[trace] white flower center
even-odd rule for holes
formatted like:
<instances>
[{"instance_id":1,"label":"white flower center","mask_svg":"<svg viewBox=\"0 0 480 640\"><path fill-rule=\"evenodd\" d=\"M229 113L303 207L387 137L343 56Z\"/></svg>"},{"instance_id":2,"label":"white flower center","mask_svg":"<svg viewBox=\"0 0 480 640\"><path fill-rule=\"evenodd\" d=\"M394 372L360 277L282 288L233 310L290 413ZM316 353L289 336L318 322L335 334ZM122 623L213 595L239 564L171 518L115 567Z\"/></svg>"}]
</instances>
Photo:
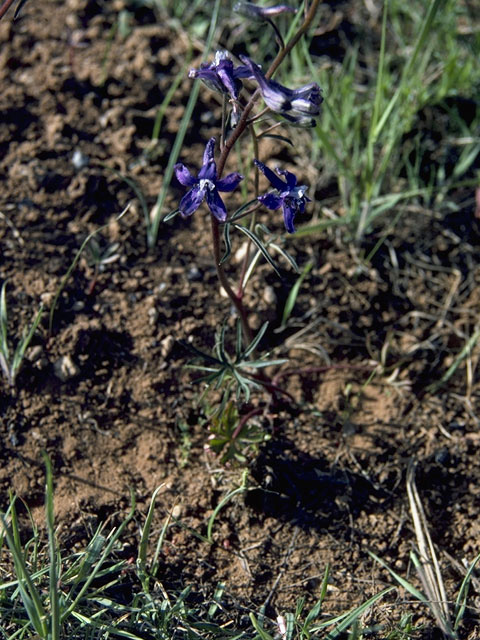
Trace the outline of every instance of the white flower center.
<instances>
[{"instance_id":1,"label":"white flower center","mask_svg":"<svg viewBox=\"0 0 480 640\"><path fill-rule=\"evenodd\" d=\"M304 185L302 185L296 187L290 191L290 196L296 198L300 199L304 197L308 189L308 187Z\"/></svg>"},{"instance_id":2,"label":"white flower center","mask_svg":"<svg viewBox=\"0 0 480 640\"><path fill-rule=\"evenodd\" d=\"M215 189L215 185L211 180L207 179L201 179L199 182L199 186L200 190L204 191L208 190L210 191L214 189Z\"/></svg>"},{"instance_id":3,"label":"white flower center","mask_svg":"<svg viewBox=\"0 0 480 640\"><path fill-rule=\"evenodd\" d=\"M230 57L227 51L220 51L222 50L215 52L214 63L217 67L222 60L229 59Z\"/></svg>"}]
</instances>

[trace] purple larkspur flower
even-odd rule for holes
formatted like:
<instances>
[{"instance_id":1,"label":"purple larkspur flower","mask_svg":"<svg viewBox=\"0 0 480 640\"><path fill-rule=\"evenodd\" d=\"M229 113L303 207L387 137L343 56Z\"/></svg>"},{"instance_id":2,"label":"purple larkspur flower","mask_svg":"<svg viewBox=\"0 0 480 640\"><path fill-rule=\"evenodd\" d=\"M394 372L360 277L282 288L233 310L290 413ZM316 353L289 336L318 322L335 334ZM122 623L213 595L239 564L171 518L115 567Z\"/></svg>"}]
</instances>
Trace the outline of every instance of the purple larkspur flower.
<instances>
[{"instance_id":1,"label":"purple larkspur flower","mask_svg":"<svg viewBox=\"0 0 480 640\"><path fill-rule=\"evenodd\" d=\"M320 86L316 83L311 83L294 90L288 88L273 80L267 79L261 69L261 67L245 56L239 56L254 77L258 84L263 98L268 107L273 111L279 114L296 126L309 127L316 126L315 118L320 115L320 106L323 101Z\"/></svg>"},{"instance_id":2,"label":"purple larkspur flower","mask_svg":"<svg viewBox=\"0 0 480 640\"><path fill-rule=\"evenodd\" d=\"M259 168L269 181L276 191L257 197L268 209L277 210L281 207L283 208L284 223L286 228L289 233L295 233L294 220L297 213L303 213L305 210L306 203L312 201L305 195L308 187L304 185L297 185L297 179L294 174L286 170L276 169L276 173L285 177L285 181L279 177L263 163L255 159L254 163Z\"/></svg>"},{"instance_id":3,"label":"purple larkspur flower","mask_svg":"<svg viewBox=\"0 0 480 640\"><path fill-rule=\"evenodd\" d=\"M252 75L248 67L241 65L235 67L227 51L217 51L213 62L209 64L207 63L202 63L199 69L190 69L188 77L201 79L207 87L214 91L228 95L236 101L238 100L240 90L242 85L240 79L250 77Z\"/></svg>"},{"instance_id":4,"label":"purple larkspur flower","mask_svg":"<svg viewBox=\"0 0 480 640\"><path fill-rule=\"evenodd\" d=\"M182 163L177 163L174 167L177 179L183 185L191 188L180 201L179 210L182 216L187 217L193 214L205 200L211 212L220 222L224 222L227 217L226 208L218 192L232 192L244 178L238 173L234 172L219 180L217 178L217 170L214 156L215 138L211 138L206 145L203 157L203 164L196 179Z\"/></svg>"}]
</instances>

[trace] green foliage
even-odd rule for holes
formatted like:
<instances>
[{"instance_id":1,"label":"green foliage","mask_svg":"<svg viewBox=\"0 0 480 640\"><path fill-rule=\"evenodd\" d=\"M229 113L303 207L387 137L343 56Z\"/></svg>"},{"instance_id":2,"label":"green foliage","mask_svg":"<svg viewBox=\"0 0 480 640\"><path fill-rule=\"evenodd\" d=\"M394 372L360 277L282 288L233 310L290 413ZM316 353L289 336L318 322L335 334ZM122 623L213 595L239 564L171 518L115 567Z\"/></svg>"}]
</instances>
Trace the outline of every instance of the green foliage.
<instances>
[{"instance_id":1,"label":"green foliage","mask_svg":"<svg viewBox=\"0 0 480 640\"><path fill-rule=\"evenodd\" d=\"M292 312L302 284L304 280L310 271L313 266L313 262L309 261L311 262L307 262L302 272L290 291L285 304L282 316L282 320L280 329L285 328Z\"/></svg>"},{"instance_id":2,"label":"green foliage","mask_svg":"<svg viewBox=\"0 0 480 640\"><path fill-rule=\"evenodd\" d=\"M157 243L160 224L164 216L163 208L165 204L173 175L175 162L176 163L191 121L194 108L197 100L200 87L200 83L197 80L194 84L180 124L164 175L162 187L151 214L148 218L147 223L147 236L148 246L152 248ZM207 58L212 46L217 25L220 4L220 0L216 0L212 13L209 18L210 26L204 49L203 59ZM181 69L182 76L185 69Z\"/></svg>"},{"instance_id":3,"label":"green foliage","mask_svg":"<svg viewBox=\"0 0 480 640\"><path fill-rule=\"evenodd\" d=\"M363 637L363 632L368 630L362 628L359 621L366 611L386 595L393 590L393 587L386 588L367 600L359 606L348 612L320 621L322 614L322 607L326 596L329 577L329 566L327 566L324 575L320 592L320 598L316 603L306 614L304 613L305 603L304 597L297 601L295 612L289 612L277 618L277 626L283 640L311 640L319 638L326 640L335 640L344 637L345 632L350 631L349 639L356 640ZM274 640L277 635L273 636L266 628L264 621L258 618L251 612L250 619L257 634L255 640ZM317 632L323 633L320 637Z\"/></svg>"},{"instance_id":4,"label":"green foliage","mask_svg":"<svg viewBox=\"0 0 480 640\"><path fill-rule=\"evenodd\" d=\"M414 130L420 113L427 107L437 108L449 96L477 96L480 84L479 42L467 44L458 34L457 22L467 9L452 0L431 0L413 5L391 0L383 4L383 20L379 52L361 48L356 42L347 52L342 67L335 72L319 71L305 44L299 54L310 70L312 76L324 89L325 99L323 115L316 128L311 155L312 165L318 164L321 154L328 170L337 174L338 186L345 214L336 220L337 225L347 225L358 242L381 215L412 199L428 202L434 197L443 201L447 192L465 181L465 173L472 168L480 152L478 133L480 113L470 127L452 117L445 119L453 136L449 139L459 149L460 159L452 175L446 177L440 170L427 185L419 179L418 167L411 166L411 155L420 163L427 149L418 136L414 153L406 154L405 136ZM323 230L325 225L321 221L300 231L305 234ZM366 59L369 70L377 69L374 74L365 74L361 63ZM405 172L409 181L405 185Z\"/></svg>"},{"instance_id":5,"label":"green foliage","mask_svg":"<svg viewBox=\"0 0 480 640\"><path fill-rule=\"evenodd\" d=\"M240 416L236 405L231 401L227 401L226 406L222 403L214 412L210 419L208 449L219 455L221 464L234 460L243 464L248 461L244 451L248 450L251 454L257 452L259 445L270 438L261 426L252 421L253 415Z\"/></svg>"},{"instance_id":6,"label":"green foliage","mask_svg":"<svg viewBox=\"0 0 480 640\"><path fill-rule=\"evenodd\" d=\"M480 554L476 556L467 571L461 584L455 601L454 610L451 617L446 615L442 609L442 605L446 605L446 602L438 602L430 598L417 588L410 582L391 569L388 564L372 552L369 552L373 559L386 569L394 579L411 597L425 605L430 609L433 615L446 637L452 640L460 640L459 628L465 614L468 594L473 575L474 570L480 559ZM412 562L421 575L422 567L422 563L413 551L411 557Z\"/></svg>"},{"instance_id":7,"label":"green foliage","mask_svg":"<svg viewBox=\"0 0 480 640\"><path fill-rule=\"evenodd\" d=\"M32 322L29 330L25 329L14 351L13 356L11 356L8 342L8 324L6 294L6 280L2 286L0 293L0 367L10 386L15 387L17 375L21 366L25 353L33 337L42 317L43 310L43 306L41 305Z\"/></svg>"},{"instance_id":8,"label":"green foliage","mask_svg":"<svg viewBox=\"0 0 480 640\"><path fill-rule=\"evenodd\" d=\"M106 603L109 583L118 581L120 572L125 565L123 561L111 563L111 557L118 541L134 512L134 501L130 514L117 530L105 537L99 528L84 552L63 558L56 538L54 521L52 468L48 457L44 455L46 467L46 525L48 536L48 551L45 557L37 555L38 544L22 544L15 498L11 496L8 511L0 516L2 531L14 563L15 579L0 585L0 591L3 595L0 606L4 637L12 638L17 635L7 635L5 629L14 627L22 637L33 632L43 640L58 640L75 626L75 621L89 624L93 628L110 628L113 632L117 623L109 607L103 607L92 617L92 605L102 600ZM93 585L95 578L102 578L103 587ZM131 634L123 637L136 637Z\"/></svg>"},{"instance_id":9,"label":"green foliage","mask_svg":"<svg viewBox=\"0 0 480 640\"><path fill-rule=\"evenodd\" d=\"M206 364L189 364L189 368L200 371L206 374L196 379L196 383L205 383L207 388L212 387L216 390L225 388L227 392L226 397L228 398L233 388L237 402L243 397L245 402L249 401L252 388L260 388L262 384L262 377L257 372L263 368L283 364L287 361L283 359L268 360L263 358L251 360L250 356L255 352L267 329L268 321L263 325L251 342L245 348L243 344L242 329L240 322L237 322L235 349L234 355L229 355L226 344L226 323L222 325L217 333L214 351L214 355L209 355L182 341L181 344L198 358L203 360Z\"/></svg>"}]
</instances>

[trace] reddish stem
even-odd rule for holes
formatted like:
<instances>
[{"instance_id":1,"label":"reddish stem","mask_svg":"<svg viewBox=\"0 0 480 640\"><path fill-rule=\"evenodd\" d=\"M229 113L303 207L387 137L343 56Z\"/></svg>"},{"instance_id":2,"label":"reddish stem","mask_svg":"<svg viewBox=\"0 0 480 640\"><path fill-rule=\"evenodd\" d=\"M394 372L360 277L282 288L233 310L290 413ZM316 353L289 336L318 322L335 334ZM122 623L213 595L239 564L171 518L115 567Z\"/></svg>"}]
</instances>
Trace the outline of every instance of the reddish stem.
<instances>
[{"instance_id":1,"label":"reddish stem","mask_svg":"<svg viewBox=\"0 0 480 640\"><path fill-rule=\"evenodd\" d=\"M233 432L231 440L234 441L238 436L246 423L249 419L255 415L262 413L263 409L257 408L251 411L241 418L234 432Z\"/></svg>"},{"instance_id":2,"label":"reddish stem","mask_svg":"<svg viewBox=\"0 0 480 640\"><path fill-rule=\"evenodd\" d=\"M241 320L243 332L248 345L252 339L252 333L248 321L248 314L242 302L242 296L235 293L229 283L223 266L220 262L220 240L219 221L211 214L212 241L215 264L219 281L238 312ZM258 88L252 95L245 108L236 126L224 144L217 165L217 175L219 180L222 176L228 157L235 144L247 127L249 122L249 115L260 93ZM296 34L290 39L286 45L277 55L265 75L270 78L288 54L308 29L315 16L320 0L313 0L311 5L306 14L303 22Z\"/></svg>"},{"instance_id":3,"label":"reddish stem","mask_svg":"<svg viewBox=\"0 0 480 640\"><path fill-rule=\"evenodd\" d=\"M2 19L2 18L8 10L15 0L5 0L5 1L0 7L0 19Z\"/></svg>"}]
</instances>

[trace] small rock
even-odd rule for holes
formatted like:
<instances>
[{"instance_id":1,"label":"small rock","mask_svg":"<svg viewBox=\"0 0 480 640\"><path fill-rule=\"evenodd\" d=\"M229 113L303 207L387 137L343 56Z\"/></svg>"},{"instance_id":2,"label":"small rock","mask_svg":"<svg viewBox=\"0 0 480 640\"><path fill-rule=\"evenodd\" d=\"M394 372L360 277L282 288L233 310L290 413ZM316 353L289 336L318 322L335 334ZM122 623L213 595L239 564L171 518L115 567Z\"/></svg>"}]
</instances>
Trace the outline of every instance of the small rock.
<instances>
[{"instance_id":1,"label":"small rock","mask_svg":"<svg viewBox=\"0 0 480 640\"><path fill-rule=\"evenodd\" d=\"M179 504L175 504L177 505L174 505L171 512L171 516L175 519L179 519L181 517L182 513L183 510L181 505Z\"/></svg>"},{"instance_id":2,"label":"small rock","mask_svg":"<svg viewBox=\"0 0 480 640\"><path fill-rule=\"evenodd\" d=\"M89 157L80 150L75 148L71 161L75 169L80 170L85 167L89 165Z\"/></svg>"},{"instance_id":3,"label":"small rock","mask_svg":"<svg viewBox=\"0 0 480 640\"><path fill-rule=\"evenodd\" d=\"M161 357L165 358L169 356L172 350L175 343L175 339L170 335L166 337L160 342Z\"/></svg>"},{"instance_id":4,"label":"small rock","mask_svg":"<svg viewBox=\"0 0 480 640\"><path fill-rule=\"evenodd\" d=\"M277 299L275 292L272 286L266 286L263 293L263 300L269 305L273 305L276 303Z\"/></svg>"},{"instance_id":5,"label":"small rock","mask_svg":"<svg viewBox=\"0 0 480 640\"><path fill-rule=\"evenodd\" d=\"M187 275L187 279L192 282L195 281L199 281L203 279L203 275L196 265L192 265L188 270Z\"/></svg>"},{"instance_id":6,"label":"small rock","mask_svg":"<svg viewBox=\"0 0 480 640\"><path fill-rule=\"evenodd\" d=\"M54 364L54 373L60 380L64 382L74 377L80 373L79 367L75 364L70 356L66 355L58 359Z\"/></svg>"},{"instance_id":7,"label":"small rock","mask_svg":"<svg viewBox=\"0 0 480 640\"><path fill-rule=\"evenodd\" d=\"M149 319L149 324L154 326L157 321L159 315L157 309L154 307L150 307L147 312Z\"/></svg>"},{"instance_id":8,"label":"small rock","mask_svg":"<svg viewBox=\"0 0 480 640\"><path fill-rule=\"evenodd\" d=\"M247 254L248 242L244 242L235 253L234 256L234 262L238 264L242 262Z\"/></svg>"},{"instance_id":9,"label":"small rock","mask_svg":"<svg viewBox=\"0 0 480 640\"><path fill-rule=\"evenodd\" d=\"M43 350L42 346L38 345L35 345L27 350L26 354L26 358L32 363L34 363L38 361L42 358L43 354Z\"/></svg>"}]
</instances>

